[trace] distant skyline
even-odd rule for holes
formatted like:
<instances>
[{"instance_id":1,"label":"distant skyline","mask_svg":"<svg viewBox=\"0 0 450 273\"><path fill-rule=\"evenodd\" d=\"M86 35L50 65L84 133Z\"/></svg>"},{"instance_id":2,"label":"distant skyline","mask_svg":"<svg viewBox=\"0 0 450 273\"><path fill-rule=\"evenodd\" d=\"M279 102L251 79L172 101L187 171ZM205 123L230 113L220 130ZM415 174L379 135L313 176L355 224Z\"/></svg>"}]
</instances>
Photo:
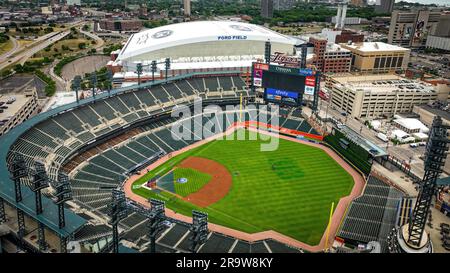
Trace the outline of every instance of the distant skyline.
<instances>
[{"instance_id":1,"label":"distant skyline","mask_svg":"<svg viewBox=\"0 0 450 273\"><path fill-rule=\"evenodd\" d=\"M428 4L432 4L441 5L450 6L450 1L448 0L396 0L395 3L403 1L413 3Z\"/></svg>"}]
</instances>

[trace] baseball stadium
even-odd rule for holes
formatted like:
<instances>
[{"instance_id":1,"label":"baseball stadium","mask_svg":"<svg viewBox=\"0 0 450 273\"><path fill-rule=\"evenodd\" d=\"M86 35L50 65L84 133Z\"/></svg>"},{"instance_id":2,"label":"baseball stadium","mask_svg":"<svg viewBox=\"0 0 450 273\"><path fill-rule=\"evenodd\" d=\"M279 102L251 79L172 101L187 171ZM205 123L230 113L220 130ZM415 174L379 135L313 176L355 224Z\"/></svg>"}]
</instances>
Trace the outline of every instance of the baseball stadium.
<instances>
[{"instance_id":1,"label":"baseball stadium","mask_svg":"<svg viewBox=\"0 0 450 273\"><path fill-rule=\"evenodd\" d=\"M27 252L142 253L295 253L328 251L335 244L348 244L356 248L362 244L370 246L367 251L386 252L389 247L388 236L394 229L407 223L412 203L402 190L371 170L372 162L387 157L385 152L344 125L335 123L331 132L323 131L323 124L307 115L302 108L307 104L302 97L307 89L314 98L312 108L317 107L320 77L311 70L270 65L270 43L261 40L261 33L246 42L265 50L266 63L250 64L252 70L259 69L258 73L226 70L184 73L111 90L39 114L12 129L0 138L0 220L10 228L5 238ZM122 50L121 61L129 57L131 63L152 53L144 48L127 54L127 49ZM230 26L218 23L211 28L229 31L265 31L242 25ZM293 47L293 42L280 36L279 46ZM154 37L172 39L176 29ZM264 92L255 92L256 82ZM204 43L213 42L208 34Z\"/></svg>"},{"instance_id":2,"label":"baseball stadium","mask_svg":"<svg viewBox=\"0 0 450 273\"><path fill-rule=\"evenodd\" d=\"M149 199L164 201L166 221L156 239L156 252L189 251L192 211L200 211L208 214L208 235L199 252L261 252L289 252L320 251L333 240L352 200L361 195L366 180L364 175L330 145L326 144L321 134L309 124L298 108L281 107L278 113L269 115L269 121L261 122L259 117L267 114L263 108L248 109L242 105L256 101L244 79L237 74L205 75L194 73L135 87L118 89L43 113L18 126L2 138L1 157L2 161L1 194L5 209L5 218L20 223L22 235L32 248L33 243L48 251L65 252L67 244L75 242L95 253L112 247L111 225L117 224L121 240L132 243L137 251L148 251L148 216L141 212L150 206ZM195 134L195 130L188 131L189 138L175 140L170 129L179 122L186 122L206 128L211 119L223 119L223 128L210 130L207 138ZM174 106L181 105L191 107L197 98L202 98L203 107L213 104L220 108L215 114L205 111L196 116L176 118L171 115ZM114 223L111 214L112 192L120 188L133 208ZM279 147L272 151L260 151L261 147L276 139ZM63 180L70 185L71 193L59 194ZM36 211L35 198L38 194L42 194L41 211ZM48 183L45 187L34 185L39 175ZM21 202L15 203L17 184L21 185ZM46 229L44 244L36 226ZM270 119L278 119L278 126L270 125ZM68 194L67 202L57 202ZM61 210L65 220L61 224Z\"/></svg>"}]
</instances>

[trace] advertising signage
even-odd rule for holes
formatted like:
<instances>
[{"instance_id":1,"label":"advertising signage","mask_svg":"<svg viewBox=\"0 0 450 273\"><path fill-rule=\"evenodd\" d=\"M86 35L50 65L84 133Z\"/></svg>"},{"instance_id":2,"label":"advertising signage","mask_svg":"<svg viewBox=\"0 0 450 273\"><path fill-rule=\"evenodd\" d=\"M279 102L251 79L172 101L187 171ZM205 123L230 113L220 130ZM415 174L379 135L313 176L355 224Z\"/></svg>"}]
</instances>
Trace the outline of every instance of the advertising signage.
<instances>
[{"instance_id":1,"label":"advertising signage","mask_svg":"<svg viewBox=\"0 0 450 273\"><path fill-rule=\"evenodd\" d=\"M314 95L316 82L316 77L314 76L306 76L305 83L305 92L303 92L307 95Z\"/></svg>"},{"instance_id":2,"label":"advertising signage","mask_svg":"<svg viewBox=\"0 0 450 273\"><path fill-rule=\"evenodd\" d=\"M305 76L313 76L315 74L313 70L309 69L299 69L299 74Z\"/></svg>"},{"instance_id":3,"label":"advertising signage","mask_svg":"<svg viewBox=\"0 0 450 273\"><path fill-rule=\"evenodd\" d=\"M270 101L277 102L282 102L286 104L297 105L298 103L299 93L290 91L277 89L271 88L267 88L266 91L266 99Z\"/></svg>"},{"instance_id":4,"label":"advertising signage","mask_svg":"<svg viewBox=\"0 0 450 273\"><path fill-rule=\"evenodd\" d=\"M265 70L269 70L269 66L268 64L260 63L256 63L254 64L253 75L253 85L257 87L262 87L263 71Z\"/></svg>"}]
</instances>

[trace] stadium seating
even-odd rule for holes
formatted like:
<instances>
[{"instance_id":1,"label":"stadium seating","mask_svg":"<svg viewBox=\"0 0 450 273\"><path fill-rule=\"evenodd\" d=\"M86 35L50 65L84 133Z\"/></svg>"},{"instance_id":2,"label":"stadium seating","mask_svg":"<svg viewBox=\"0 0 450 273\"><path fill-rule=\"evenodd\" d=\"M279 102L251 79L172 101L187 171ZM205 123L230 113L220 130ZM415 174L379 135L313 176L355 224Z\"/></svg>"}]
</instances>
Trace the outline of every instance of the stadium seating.
<instances>
[{"instance_id":1,"label":"stadium seating","mask_svg":"<svg viewBox=\"0 0 450 273\"><path fill-rule=\"evenodd\" d=\"M205 78L192 78L130 91L98 100L52 117L36 125L21 136L13 146L11 151L23 154L27 164L31 166L34 159L53 160L52 164L48 171L51 178L56 178L59 168L67 166L71 176L71 180L75 203L105 214L111 199L111 190L121 184L125 179L125 172L151 157L157 152L162 150L168 153L179 150L199 140L198 135L190 132L191 140L176 140L172 138L170 125L178 118L168 118L148 122L117 136L112 134L107 141L99 143L66 162L70 155L86 144L98 141L101 137L136 121L161 113L160 103L164 103L164 110L170 110L174 98L192 102L192 95L223 101L227 98L235 98L242 94L248 96L245 80L237 76L220 76ZM212 233L208 241L199 252L258 252L268 252L267 246L260 242L252 244ZM160 247L169 252L173 250L188 251L189 235L175 247L176 243L188 232L186 226L176 224L166 236L162 237ZM128 230L125 235L137 241L143 239L148 233L144 218L137 214L133 214L121 222L122 227ZM311 126L299 114L295 120L281 117L279 123L288 128L313 132ZM234 122L239 121L241 114L229 113L223 116L224 124L222 130L227 128ZM266 242L271 248L280 250L288 246L273 242ZM241 115L246 121L251 117L247 112ZM205 124L210 119L202 116L201 125ZM261 113L257 110L251 114L255 117ZM282 110L280 115L286 115L290 112ZM98 236L105 236L105 232L98 232ZM373 211L374 218L380 216ZM85 231L89 233L90 225ZM82 231L80 237L85 237ZM210 91L207 95L206 88Z\"/></svg>"},{"instance_id":2,"label":"stadium seating","mask_svg":"<svg viewBox=\"0 0 450 273\"><path fill-rule=\"evenodd\" d=\"M359 242L367 243L371 241L376 241L380 242L382 249L386 250L387 246L386 239L388 234L394 226L396 218L398 205L402 197L402 193L391 187L375 177L370 176L362 196L359 197L352 202L349 208L346 216L338 233L339 237Z\"/></svg>"}]
</instances>

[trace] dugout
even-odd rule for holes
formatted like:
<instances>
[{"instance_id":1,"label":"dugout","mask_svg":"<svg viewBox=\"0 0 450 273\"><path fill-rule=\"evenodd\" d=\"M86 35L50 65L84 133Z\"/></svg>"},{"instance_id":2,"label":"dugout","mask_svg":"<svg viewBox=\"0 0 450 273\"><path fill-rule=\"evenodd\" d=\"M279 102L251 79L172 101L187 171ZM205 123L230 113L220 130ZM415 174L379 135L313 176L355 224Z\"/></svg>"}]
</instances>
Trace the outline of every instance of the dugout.
<instances>
[{"instance_id":1,"label":"dugout","mask_svg":"<svg viewBox=\"0 0 450 273\"><path fill-rule=\"evenodd\" d=\"M363 173L367 175L371 172L371 169L374 159L386 157L387 153L377 145L365 139L355 131L344 125L341 125L337 127L333 127L331 134L325 137L324 141L331 146Z\"/></svg>"}]
</instances>

